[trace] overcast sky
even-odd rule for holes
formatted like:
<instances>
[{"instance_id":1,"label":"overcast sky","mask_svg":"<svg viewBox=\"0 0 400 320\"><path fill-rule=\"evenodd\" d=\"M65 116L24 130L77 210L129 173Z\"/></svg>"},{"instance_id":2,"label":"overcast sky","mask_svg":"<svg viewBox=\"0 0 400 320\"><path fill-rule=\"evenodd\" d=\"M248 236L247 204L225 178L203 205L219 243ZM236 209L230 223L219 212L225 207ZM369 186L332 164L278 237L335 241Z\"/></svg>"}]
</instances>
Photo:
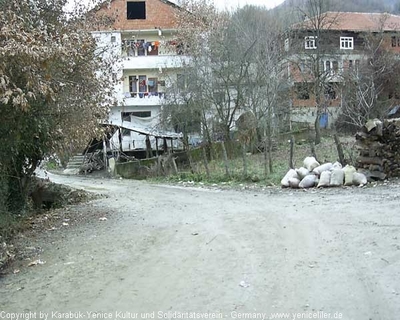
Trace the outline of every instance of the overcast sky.
<instances>
[{"instance_id":1,"label":"overcast sky","mask_svg":"<svg viewBox=\"0 0 400 320\"><path fill-rule=\"evenodd\" d=\"M247 4L251 4L261 6L265 6L268 8L272 8L278 5L284 1L285 0L214 0L214 2L217 8L222 9L230 9L244 6Z\"/></svg>"},{"instance_id":2,"label":"overcast sky","mask_svg":"<svg viewBox=\"0 0 400 320\"><path fill-rule=\"evenodd\" d=\"M261 6L265 6L268 8L272 8L282 3L285 0L214 0L215 5L218 9L222 10L227 9L234 9L238 7L242 7L246 5L247 4L251 4Z\"/></svg>"}]
</instances>

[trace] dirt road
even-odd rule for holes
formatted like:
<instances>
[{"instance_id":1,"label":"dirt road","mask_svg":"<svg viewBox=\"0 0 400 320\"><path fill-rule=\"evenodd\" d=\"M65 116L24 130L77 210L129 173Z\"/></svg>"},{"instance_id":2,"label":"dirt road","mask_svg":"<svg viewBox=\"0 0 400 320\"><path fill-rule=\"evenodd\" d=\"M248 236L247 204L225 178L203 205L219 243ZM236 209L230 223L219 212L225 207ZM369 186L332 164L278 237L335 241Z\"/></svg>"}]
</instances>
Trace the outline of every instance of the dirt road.
<instances>
[{"instance_id":1,"label":"dirt road","mask_svg":"<svg viewBox=\"0 0 400 320\"><path fill-rule=\"evenodd\" d=\"M61 228L30 240L32 246L39 246L44 250L39 257L47 264L21 268L20 273L9 275L0 280L0 312L0 318L4 318L12 312L60 312L91 311L104 318L111 312L112 319L143 318L147 316L158 318L175 318L182 312L198 312L196 318L214 313L226 319L266 317L280 319L275 313L303 313L303 319L311 319L313 313L318 315L317 319L393 320L400 319L400 185L379 186L375 188L301 191L279 190L240 191L151 185L144 182L120 180L95 180L87 178L51 176L53 181L105 194L109 197L75 207L81 212L91 209L103 211L108 220ZM71 315L75 319L92 319L87 313ZM48 318L58 319L57 313L50 314ZM281 318L295 319L297 315L283 316ZM67 313L60 318L67 319Z\"/></svg>"}]
</instances>

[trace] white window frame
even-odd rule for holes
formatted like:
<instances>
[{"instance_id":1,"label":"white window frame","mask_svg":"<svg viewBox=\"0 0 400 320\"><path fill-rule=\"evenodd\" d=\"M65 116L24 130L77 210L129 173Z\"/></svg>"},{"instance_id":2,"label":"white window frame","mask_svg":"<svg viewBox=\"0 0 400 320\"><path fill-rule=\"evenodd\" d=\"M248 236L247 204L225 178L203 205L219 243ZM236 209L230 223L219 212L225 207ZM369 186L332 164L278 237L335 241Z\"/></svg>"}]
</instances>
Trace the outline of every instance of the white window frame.
<instances>
[{"instance_id":1,"label":"white window frame","mask_svg":"<svg viewBox=\"0 0 400 320\"><path fill-rule=\"evenodd\" d=\"M349 50L353 50L354 48L354 38L352 37L340 37L340 49Z\"/></svg>"},{"instance_id":2,"label":"white window frame","mask_svg":"<svg viewBox=\"0 0 400 320\"><path fill-rule=\"evenodd\" d=\"M316 42L317 37L315 36L306 36L305 39L305 49L317 49Z\"/></svg>"},{"instance_id":3,"label":"white window frame","mask_svg":"<svg viewBox=\"0 0 400 320\"><path fill-rule=\"evenodd\" d=\"M286 40L285 38L284 47L284 48L286 52L289 51L290 47L290 42L288 37Z\"/></svg>"}]
</instances>

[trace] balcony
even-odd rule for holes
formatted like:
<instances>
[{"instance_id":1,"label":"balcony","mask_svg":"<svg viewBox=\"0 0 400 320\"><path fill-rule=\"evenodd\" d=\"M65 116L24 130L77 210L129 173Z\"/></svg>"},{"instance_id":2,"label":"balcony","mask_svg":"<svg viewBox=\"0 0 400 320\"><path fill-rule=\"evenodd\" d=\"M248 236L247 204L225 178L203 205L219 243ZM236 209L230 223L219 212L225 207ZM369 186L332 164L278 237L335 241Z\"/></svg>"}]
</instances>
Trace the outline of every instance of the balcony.
<instances>
[{"instance_id":1,"label":"balcony","mask_svg":"<svg viewBox=\"0 0 400 320\"><path fill-rule=\"evenodd\" d=\"M181 68L184 64L189 62L189 56L160 55L156 55L154 56L128 56L123 58L122 66L124 70L130 69L133 70L156 69L162 72L162 69L166 69Z\"/></svg>"},{"instance_id":2,"label":"balcony","mask_svg":"<svg viewBox=\"0 0 400 320\"><path fill-rule=\"evenodd\" d=\"M161 92L151 93L132 93L126 92L120 99L125 106L157 106L161 105L165 98L165 93Z\"/></svg>"}]
</instances>

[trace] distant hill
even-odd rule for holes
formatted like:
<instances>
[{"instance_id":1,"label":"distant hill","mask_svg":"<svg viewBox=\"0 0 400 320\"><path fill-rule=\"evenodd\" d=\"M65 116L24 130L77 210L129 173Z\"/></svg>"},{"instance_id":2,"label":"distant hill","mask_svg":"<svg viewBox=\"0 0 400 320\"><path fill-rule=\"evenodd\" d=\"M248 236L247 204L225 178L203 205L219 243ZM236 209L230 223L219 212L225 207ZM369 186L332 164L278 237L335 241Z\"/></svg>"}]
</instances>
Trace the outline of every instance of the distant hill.
<instances>
[{"instance_id":1,"label":"distant hill","mask_svg":"<svg viewBox=\"0 0 400 320\"><path fill-rule=\"evenodd\" d=\"M400 0L329 0L322 0L330 3L325 7L330 11L357 12L386 12L396 14L400 14ZM275 17L279 17L283 28L287 27L296 22L302 20L301 13L301 9L305 8L305 4L308 0L286 0L282 4L270 10L270 14Z\"/></svg>"}]
</instances>

